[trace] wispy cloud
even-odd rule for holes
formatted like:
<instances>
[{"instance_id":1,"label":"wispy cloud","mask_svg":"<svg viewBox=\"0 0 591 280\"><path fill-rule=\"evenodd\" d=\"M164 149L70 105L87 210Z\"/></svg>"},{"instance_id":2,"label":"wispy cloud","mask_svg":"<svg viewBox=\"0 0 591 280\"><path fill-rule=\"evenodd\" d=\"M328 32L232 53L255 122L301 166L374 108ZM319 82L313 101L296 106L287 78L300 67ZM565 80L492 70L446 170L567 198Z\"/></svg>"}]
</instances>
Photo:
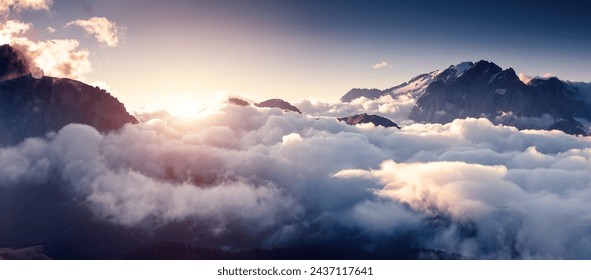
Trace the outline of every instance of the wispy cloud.
<instances>
[{"instance_id":1,"label":"wispy cloud","mask_svg":"<svg viewBox=\"0 0 591 280\"><path fill-rule=\"evenodd\" d=\"M94 17L84 20L80 19L73 21L69 22L66 26L71 26L73 25L81 27L90 35L94 36L98 42L106 46L111 47L116 47L119 43L122 29L117 26L117 24L109 20L105 17Z\"/></svg>"},{"instance_id":2,"label":"wispy cloud","mask_svg":"<svg viewBox=\"0 0 591 280\"><path fill-rule=\"evenodd\" d=\"M44 10L49 11L50 8L53 2L52 0L0 0L0 16L6 16L12 11L16 12L20 12L26 10Z\"/></svg>"},{"instance_id":3,"label":"wispy cloud","mask_svg":"<svg viewBox=\"0 0 591 280\"><path fill-rule=\"evenodd\" d=\"M382 61L377 63L373 65L372 64L372 68L376 70L379 69L390 67L392 66L387 62L385 61Z\"/></svg>"},{"instance_id":4,"label":"wispy cloud","mask_svg":"<svg viewBox=\"0 0 591 280\"><path fill-rule=\"evenodd\" d=\"M533 78L533 77L520 72L519 74L518 72L518 76L521 81L526 84L528 84Z\"/></svg>"},{"instance_id":5,"label":"wispy cloud","mask_svg":"<svg viewBox=\"0 0 591 280\"><path fill-rule=\"evenodd\" d=\"M31 28L31 24L22 22L17 20L9 20L0 24L0 44L9 44L14 37L26 33Z\"/></svg>"},{"instance_id":6,"label":"wispy cloud","mask_svg":"<svg viewBox=\"0 0 591 280\"><path fill-rule=\"evenodd\" d=\"M526 84L530 82L531 80L536 79L547 79L551 78L556 77L556 75L552 73L546 73L541 76L537 75L535 76L530 76L520 72L519 74L518 72L518 76L521 81Z\"/></svg>"}]
</instances>

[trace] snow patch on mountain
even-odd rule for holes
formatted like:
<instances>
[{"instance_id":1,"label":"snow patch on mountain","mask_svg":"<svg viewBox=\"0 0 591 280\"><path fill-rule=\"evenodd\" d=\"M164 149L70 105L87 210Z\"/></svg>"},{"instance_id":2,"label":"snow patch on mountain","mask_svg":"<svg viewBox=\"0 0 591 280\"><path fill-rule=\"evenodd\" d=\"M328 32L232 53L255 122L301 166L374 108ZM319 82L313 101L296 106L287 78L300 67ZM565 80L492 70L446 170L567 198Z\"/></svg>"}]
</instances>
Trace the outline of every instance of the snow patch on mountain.
<instances>
[{"instance_id":1,"label":"snow patch on mountain","mask_svg":"<svg viewBox=\"0 0 591 280\"><path fill-rule=\"evenodd\" d=\"M456 70L456 77L458 77L462 75L475 64L471 63L473 62L463 62L459 64L458 64L452 67Z\"/></svg>"}]
</instances>

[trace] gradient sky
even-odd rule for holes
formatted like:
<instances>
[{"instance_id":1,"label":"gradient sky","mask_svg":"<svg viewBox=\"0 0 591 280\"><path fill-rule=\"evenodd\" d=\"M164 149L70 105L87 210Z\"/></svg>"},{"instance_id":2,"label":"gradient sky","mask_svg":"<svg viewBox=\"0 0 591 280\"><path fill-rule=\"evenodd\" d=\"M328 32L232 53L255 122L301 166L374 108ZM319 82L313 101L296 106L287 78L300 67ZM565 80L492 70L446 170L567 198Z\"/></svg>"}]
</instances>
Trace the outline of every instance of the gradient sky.
<instances>
[{"instance_id":1,"label":"gradient sky","mask_svg":"<svg viewBox=\"0 0 591 280\"><path fill-rule=\"evenodd\" d=\"M55 0L51 12L29 11L13 16L32 23L36 29L42 30L48 26L56 28L58 32L36 35L43 38L79 38L82 47L90 50L94 70L87 77L87 82L98 80L108 83L112 93L132 109L148 104L160 104L166 107L203 103L217 92L243 96L257 101L277 97L292 101L304 99L336 100L352 87L387 88L408 80L417 75L464 61L490 60L504 68L513 67L516 71L531 75L555 74L562 79L591 82L591 18L586 1L480 1L462 0L440 1L349 1L323 0L307 1L237 0L200 1L114 0L89 1ZM61 27L72 19L104 16L126 29L123 41L117 48L102 47L80 29ZM373 70L372 65L384 61L391 66Z\"/></svg>"}]
</instances>

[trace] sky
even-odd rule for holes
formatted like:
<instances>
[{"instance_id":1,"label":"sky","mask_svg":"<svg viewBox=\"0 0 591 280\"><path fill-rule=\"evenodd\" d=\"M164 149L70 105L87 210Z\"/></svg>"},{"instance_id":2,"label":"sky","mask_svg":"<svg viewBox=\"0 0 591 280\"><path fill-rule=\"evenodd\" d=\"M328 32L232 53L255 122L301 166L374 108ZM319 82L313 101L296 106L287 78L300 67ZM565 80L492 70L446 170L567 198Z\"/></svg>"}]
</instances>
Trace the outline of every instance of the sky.
<instances>
[{"instance_id":1,"label":"sky","mask_svg":"<svg viewBox=\"0 0 591 280\"><path fill-rule=\"evenodd\" d=\"M490 60L504 68L513 67L516 71L533 76L553 73L561 79L590 82L591 58L591 19L586 12L585 1L472 1L462 0L440 1L271 1L267 0L173 1L138 0L120 1L76 1L54 0L47 9L15 9L3 20L14 19L33 24L27 35L38 40L75 38L79 43L78 50L87 50L92 69L75 78L105 87L131 109L140 109L144 105L182 110L198 107L217 94L238 95L258 102L270 98L280 98L293 102L303 99L336 100L352 88L388 88L399 84L415 76L465 61ZM85 20L93 17L104 17L116 26L118 43L113 46L99 42L79 24L67 24L77 20Z\"/></svg>"},{"instance_id":2,"label":"sky","mask_svg":"<svg viewBox=\"0 0 591 280\"><path fill-rule=\"evenodd\" d=\"M506 124L496 125L486 118L457 119L447 124L420 123L408 118L421 93L417 91L371 100L362 97L346 103L336 101L352 87L388 88L423 73L465 61L485 59L532 76L552 73L563 79L590 81L591 20L582 1L494 1L475 3L471 1L175 1L128 0L120 1L0 0L0 44L10 43L37 67L32 74L74 78L106 88L131 109L139 122L101 133L91 126L74 123L42 136L23 139L18 145L0 146L0 248L42 245L55 258L123 258L130 252L167 251L167 247L149 247L166 241L183 253L175 243L223 250L235 258L235 249L287 249L286 257L313 248L311 259L319 259L318 251L339 258L396 258L539 259L591 259L591 137L551 130L519 129ZM287 99L305 114L276 109L234 105L222 99L208 103L219 93L242 96L257 101L275 97ZM377 114L399 123L400 129L363 124L352 126L335 119L360 113ZM564 120L552 117L555 113L531 116L515 115L517 121L555 125ZM188 117L176 114L204 106L211 110ZM586 128L591 127L590 119L575 119ZM512 118L514 112L499 112L500 116ZM18 115L18 127L28 123ZM146 110L164 108L171 113Z\"/></svg>"}]
</instances>

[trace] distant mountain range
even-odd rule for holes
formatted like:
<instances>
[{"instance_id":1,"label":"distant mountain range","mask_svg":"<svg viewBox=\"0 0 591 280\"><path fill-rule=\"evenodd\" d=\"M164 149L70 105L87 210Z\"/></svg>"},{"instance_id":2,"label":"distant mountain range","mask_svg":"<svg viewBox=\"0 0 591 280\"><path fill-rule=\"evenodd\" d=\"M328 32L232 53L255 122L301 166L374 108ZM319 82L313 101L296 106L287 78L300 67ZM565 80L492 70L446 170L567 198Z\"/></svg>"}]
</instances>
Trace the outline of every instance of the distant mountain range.
<instances>
[{"instance_id":1,"label":"distant mountain range","mask_svg":"<svg viewBox=\"0 0 591 280\"><path fill-rule=\"evenodd\" d=\"M504 70L492 62L481 60L476 63L468 62L450 66L449 68L420 75L403 84L385 90L371 89L353 89L341 98L341 102L350 102L359 97L374 99L387 95L393 96L406 95L415 100L416 104L410 113L409 118L417 122L430 123L448 123L456 119L471 117L486 117L494 123L514 126L520 129L557 129L572 134L588 134L588 123L591 119L591 92L589 84L562 81L557 78L534 78L524 84L512 68Z\"/></svg>"},{"instance_id":2,"label":"distant mountain range","mask_svg":"<svg viewBox=\"0 0 591 280\"><path fill-rule=\"evenodd\" d=\"M375 89L352 89L341 98L341 102L350 102L361 97L376 99L386 95L397 97L404 95L416 102L408 117L413 121L427 123L448 123L458 118L485 117L494 123L514 126L520 129L557 129L567 133L587 135L591 117L591 84L563 81L556 78L534 78L526 82L521 81L512 68L504 70L492 62L482 60L475 63L466 62L451 66L444 70L439 70L417 76L409 81L394 87L383 90ZM87 124L102 132L119 128L128 123L137 123L136 119L127 112L123 104L104 90L70 79L48 77L36 78L32 76L26 58L9 45L1 45L0 50L0 144L15 144L27 137L43 136L50 131L56 131L71 123ZM363 114L345 116L337 119L351 125L362 123L372 123L377 126L394 127L399 128L397 124L382 116ZM277 108L302 114L298 108L281 99L270 99L253 105L259 107ZM244 106L250 103L238 98L230 98L228 102Z\"/></svg>"},{"instance_id":3,"label":"distant mountain range","mask_svg":"<svg viewBox=\"0 0 591 280\"><path fill-rule=\"evenodd\" d=\"M375 115L369 115L365 113L338 118L337 120L353 126L359 124L371 123L377 126L401 128L397 124L387 118L381 116ZM253 105L257 107L264 108L278 108L287 111L296 112L300 114L302 113L298 108L287 102L281 99L270 99ZM228 99L228 103L241 106L247 106L251 104L247 101L236 97L232 97Z\"/></svg>"},{"instance_id":4,"label":"distant mountain range","mask_svg":"<svg viewBox=\"0 0 591 280\"><path fill-rule=\"evenodd\" d=\"M281 99L271 99L258 103L254 103L253 105L260 108L277 108L287 112L292 111L290 112L295 112L301 114L301 112L298 108L287 102ZM252 104L247 101L237 97L228 97L228 103L241 106L248 106Z\"/></svg>"},{"instance_id":5,"label":"distant mountain range","mask_svg":"<svg viewBox=\"0 0 591 280\"><path fill-rule=\"evenodd\" d=\"M51 131L56 131L71 123L77 123L90 125L100 131L105 131L117 129L128 123L137 123L136 119L127 112L123 104L104 90L70 79L48 77L36 78L32 76L29 70L28 63L20 53L8 45L1 45L0 50L0 144L15 144L28 137L42 136Z\"/></svg>"}]
</instances>

